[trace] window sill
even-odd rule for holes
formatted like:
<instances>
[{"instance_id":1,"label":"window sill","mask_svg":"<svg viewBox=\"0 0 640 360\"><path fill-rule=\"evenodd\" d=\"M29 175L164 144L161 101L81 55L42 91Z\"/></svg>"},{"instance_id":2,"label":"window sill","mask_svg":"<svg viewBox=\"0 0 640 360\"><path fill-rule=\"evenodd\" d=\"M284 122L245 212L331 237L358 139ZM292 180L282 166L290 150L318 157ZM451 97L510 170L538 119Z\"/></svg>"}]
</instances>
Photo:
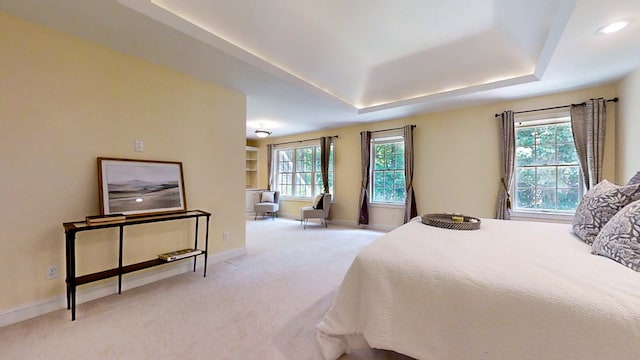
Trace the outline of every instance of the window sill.
<instances>
[{"instance_id":1,"label":"window sill","mask_svg":"<svg viewBox=\"0 0 640 360\"><path fill-rule=\"evenodd\" d=\"M368 206L372 207L387 208L392 208L396 209L400 208L404 208L404 202L403 204L389 203L378 203L380 202L373 203L370 202L369 201Z\"/></svg>"},{"instance_id":2,"label":"window sill","mask_svg":"<svg viewBox=\"0 0 640 360\"><path fill-rule=\"evenodd\" d=\"M543 212L534 212L516 211L512 211L511 216L511 220L537 221L553 222L566 223L572 223L574 214L566 214Z\"/></svg>"},{"instance_id":3,"label":"window sill","mask_svg":"<svg viewBox=\"0 0 640 360\"><path fill-rule=\"evenodd\" d=\"M303 197L285 196L280 196L281 201L282 200L293 201L313 201L313 198L311 197Z\"/></svg>"},{"instance_id":4,"label":"window sill","mask_svg":"<svg viewBox=\"0 0 640 360\"><path fill-rule=\"evenodd\" d=\"M282 201L304 202L313 202L314 198L315 197L301 197L285 196L281 196L279 200ZM335 200L332 195L331 204L335 204Z\"/></svg>"}]
</instances>

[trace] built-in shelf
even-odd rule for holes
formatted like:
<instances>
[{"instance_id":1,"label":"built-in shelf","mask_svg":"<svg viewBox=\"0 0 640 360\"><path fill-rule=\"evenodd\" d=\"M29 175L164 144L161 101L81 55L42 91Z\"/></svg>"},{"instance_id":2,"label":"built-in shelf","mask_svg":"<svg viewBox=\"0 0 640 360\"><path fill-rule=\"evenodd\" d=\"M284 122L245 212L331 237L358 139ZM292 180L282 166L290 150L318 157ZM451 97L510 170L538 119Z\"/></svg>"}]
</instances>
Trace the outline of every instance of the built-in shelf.
<instances>
[{"instance_id":1,"label":"built-in shelf","mask_svg":"<svg viewBox=\"0 0 640 360\"><path fill-rule=\"evenodd\" d=\"M246 180L246 189L252 189L257 188L258 176L258 148L256 147L247 146L246 149L246 158L245 156L246 164L245 176Z\"/></svg>"}]
</instances>

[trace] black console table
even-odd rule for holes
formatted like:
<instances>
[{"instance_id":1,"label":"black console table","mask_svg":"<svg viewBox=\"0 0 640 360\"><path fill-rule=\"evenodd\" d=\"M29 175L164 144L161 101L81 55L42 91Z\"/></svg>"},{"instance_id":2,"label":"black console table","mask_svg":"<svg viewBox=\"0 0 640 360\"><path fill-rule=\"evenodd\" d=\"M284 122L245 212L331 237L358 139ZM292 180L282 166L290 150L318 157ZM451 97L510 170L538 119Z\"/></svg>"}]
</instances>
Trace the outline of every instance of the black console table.
<instances>
[{"instance_id":1,"label":"black console table","mask_svg":"<svg viewBox=\"0 0 640 360\"><path fill-rule=\"evenodd\" d=\"M128 273L168 263L167 261L158 258L138 263L123 266L123 248L124 228L128 226L185 219L195 218L195 232L194 249L198 249L198 236L199 218L206 217L206 228L204 249L201 253L191 256L193 260L193 271L196 272L196 257L204 254L204 274L206 278L209 229L210 213L199 210L191 210L177 213L137 216L128 218L122 222L88 225L86 221L67 222L63 223L66 241L66 269L67 309L71 310L72 322L76 318L76 294L77 286L112 277L118 276L118 294L122 292L122 275ZM119 227L119 256L118 267L85 275L76 276L75 245L77 232Z\"/></svg>"}]
</instances>

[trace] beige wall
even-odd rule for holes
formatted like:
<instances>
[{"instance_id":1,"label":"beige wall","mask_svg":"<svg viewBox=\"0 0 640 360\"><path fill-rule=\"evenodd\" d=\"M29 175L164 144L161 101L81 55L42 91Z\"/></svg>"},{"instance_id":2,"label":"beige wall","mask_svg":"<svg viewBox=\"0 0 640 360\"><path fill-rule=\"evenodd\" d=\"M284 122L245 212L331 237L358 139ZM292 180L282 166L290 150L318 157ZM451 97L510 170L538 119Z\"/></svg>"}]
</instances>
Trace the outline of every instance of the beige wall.
<instances>
[{"instance_id":1,"label":"beige wall","mask_svg":"<svg viewBox=\"0 0 640 360\"><path fill-rule=\"evenodd\" d=\"M616 96L616 86L611 85L526 99L399 119L286 137L265 139L259 142L261 174L266 174L266 144L313 138L321 136L339 135L335 147L335 203L332 207L332 218L337 221L355 224L357 219L360 181L359 131L374 130L398 127L407 124L414 124L415 162L414 185L419 214L431 212L458 212L481 217L493 217L499 183L499 171L498 124L494 115L510 108L515 111L549 107L581 102L594 97L612 98ZM606 178L615 181L615 105L609 104L604 173ZM385 207L373 207L371 211L371 224L383 228L401 225L403 217L402 210ZM306 206L309 202L281 201L281 212L296 217L301 206ZM266 187L266 175L261 175L259 186Z\"/></svg>"},{"instance_id":2,"label":"beige wall","mask_svg":"<svg viewBox=\"0 0 640 360\"><path fill-rule=\"evenodd\" d=\"M625 182L633 176L636 172L640 171L640 68L629 75L619 83L618 90L620 97L618 108L619 112L617 132L617 145L616 152L618 160L618 165L616 174L620 182Z\"/></svg>"},{"instance_id":3,"label":"beige wall","mask_svg":"<svg viewBox=\"0 0 640 360\"><path fill-rule=\"evenodd\" d=\"M244 163L246 100L244 95L167 69L25 21L0 12L0 178L0 268L3 274L0 278L0 312L65 294L63 222L82 219L87 215L99 213L96 160L98 156L179 161L183 162L188 208L214 212L210 236L210 251L218 252L244 246L245 233L244 210ZM153 258L159 253L189 246L192 241L193 223L172 222L126 229L126 262ZM115 231L79 235L78 267L79 273L99 270L117 265L117 240ZM60 275L59 279L47 280L45 275L48 265L58 265ZM139 154L133 151L133 139L144 140L145 151ZM222 232L230 232L231 240L222 243Z\"/></svg>"}]
</instances>

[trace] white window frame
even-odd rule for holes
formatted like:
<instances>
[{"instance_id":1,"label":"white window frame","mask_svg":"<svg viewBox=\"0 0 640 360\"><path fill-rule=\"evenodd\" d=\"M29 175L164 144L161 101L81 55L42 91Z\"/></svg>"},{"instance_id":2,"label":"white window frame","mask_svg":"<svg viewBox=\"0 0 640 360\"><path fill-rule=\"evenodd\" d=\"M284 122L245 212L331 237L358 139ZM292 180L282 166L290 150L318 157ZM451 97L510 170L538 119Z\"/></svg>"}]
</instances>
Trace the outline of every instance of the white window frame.
<instances>
[{"instance_id":1,"label":"white window frame","mask_svg":"<svg viewBox=\"0 0 640 360\"><path fill-rule=\"evenodd\" d=\"M511 214L512 219L526 219L546 221L551 221L570 222L573 218L575 211L568 211L556 210L517 208L517 163L516 165L517 158L514 159L514 167L513 182L510 190L513 208ZM568 110L558 112L534 115L516 115L514 130L525 127L548 125L570 122L570 114ZM583 181L579 181L579 198L582 198L584 191L584 186ZM577 161L579 172L579 178L582 179L582 172Z\"/></svg>"},{"instance_id":2,"label":"white window frame","mask_svg":"<svg viewBox=\"0 0 640 360\"><path fill-rule=\"evenodd\" d=\"M375 188L375 145L382 144L395 143L399 142L404 144L404 136L402 131L386 131L372 134L370 142L370 169L369 173L370 177L369 186L369 205L376 207L384 207L395 208L404 207L406 196L406 185L405 188L405 199L397 202L393 201L378 201L374 200ZM404 166L402 170L404 173Z\"/></svg>"},{"instance_id":3,"label":"white window frame","mask_svg":"<svg viewBox=\"0 0 640 360\"><path fill-rule=\"evenodd\" d=\"M314 196L323 192L322 184L316 184L315 177L321 174L321 170L316 171L316 162L317 154L320 150L320 145L315 142L307 142L300 144L286 144L281 146L277 146L273 155L273 166L272 168L275 188L280 192L280 199L305 200L311 200ZM307 148L312 148L311 181L311 196L308 197L304 196L288 195L283 194L280 181L280 152L291 150L292 154L292 167L291 178L292 194L296 194L296 174L301 173L310 173L306 171L304 172L297 171L296 149L304 149ZM329 164L330 177L333 177L333 189L330 189L332 196L332 203L335 198L335 164ZM334 152L333 162L335 162L335 145L332 140L330 151ZM319 163L317 168L320 169Z\"/></svg>"}]
</instances>

